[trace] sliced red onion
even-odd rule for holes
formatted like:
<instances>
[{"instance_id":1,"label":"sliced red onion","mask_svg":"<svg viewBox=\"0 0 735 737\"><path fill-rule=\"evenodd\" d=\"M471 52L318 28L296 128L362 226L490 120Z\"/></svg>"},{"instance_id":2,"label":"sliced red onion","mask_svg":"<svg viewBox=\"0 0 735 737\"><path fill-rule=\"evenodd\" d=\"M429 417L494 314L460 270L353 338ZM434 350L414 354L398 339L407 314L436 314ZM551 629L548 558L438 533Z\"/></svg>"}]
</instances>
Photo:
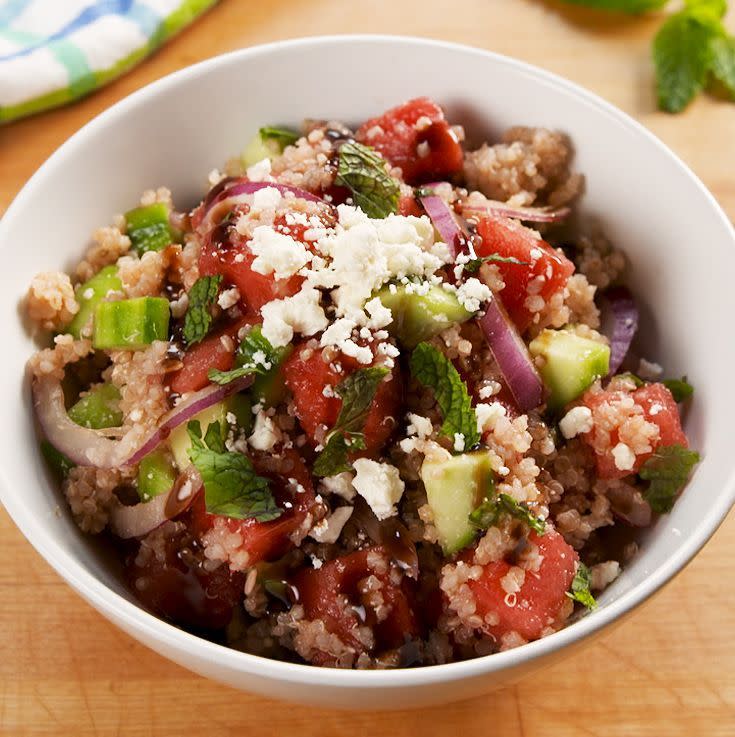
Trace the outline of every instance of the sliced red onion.
<instances>
[{"instance_id":1,"label":"sliced red onion","mask_svg":"<svg viewBox=\"0 0 735 737\"><path fill-rule=\"evenodd\" d=\"M543 397L543 384L530 356L526 346L498 299L494 297L487 305L485 314L477 319L503 376L520 410L526 412L541 404Z\"/></svg>"},{"instance_id":2,"label":"sliced red onion","mask_svg":"<svg viewBox=\"0 0 735 737\"><path fill-rule=\"evenodd\" d=\"M315 202L323 202L321 198L303 189L274 182L252 181L236 178L228 178L215 185L206 196L202 205L204 212L202 223L206 228L218 222L218 215L223 215L237 205L243 202L245 197L265 188L275 188L283 195L290 193L299 198Z\"/></svg>"},{"instance_id":3,"label":"sliced red onion","mask_svg":"<svg viewBox=\"0 0 735 737\"><path fill-rule=\"evenodd\" d=\"M549 223L558 222L566 218L572 210L568 207L563 207L555 210L548 207L539 208L527 207L513 207L498 201L488 200L481 206L477 205L463 204L462 211L469 216L478 215L489 215L502 216L530 222Z\"/></svg>"},{"instance_id":4,"label":"sliced red onion","mask_svg":"<svg viewBox=\"0 0 735 737\"><path fill-rule=\"evenodd\" d=\"M610 340L610 351L609 376L615 375L626 356L637 330L639 322L639 312L636 304L629 290L624 287L615 287L605 291L602 295L602 331Z\"/></svg>"},{"instance_id":5,"label":"sliced red onion","mask_svg":"<svg viewBox=\"0 0 735 737\"><path fill-rule=\"evenodd\" d=\"M125 539L144 536L158 527L168 520L175 518L189 507L195 498L201 486L201 477L194 466L190 466L178 477L169 491L159 495L147 502L142 502L132 506L118 506L113 509L110 515L110 527L113 533L119 537Z\"/></svg>"},{"instance_id":6,"label":"sliced red onion","mask_svg":"<svg viewBox=\"0 0 735 737\"><path fill-rule=\"evenodd\" d=\"M44 435L53 446L77 465L111 468L134 465L166 439L174 429L204 409L249 386L253 380L253 376L247 376L222 386L211 385L183 400L163 417L159 425L140 446L131 447L135 437L131 432L120 439L109 439L104 432L81 427L69 418L65 406L63 389L58 379L48 376L35 379L32 386L34 409Z\"/></svg>"},{"instance_id":7,"label":"sliced red onion","mask_svg":"<svg viewBox=\"0 0 735 737\"><path fill-rule=\"evenodd\" d=\"M456 258L457 254L462 250L461 245L464 235L460 226L454 214L447 203L440 196L431 194L419 198L421 203L443 241L449 246L452 257Z\"/></svg>"}]
</instances>

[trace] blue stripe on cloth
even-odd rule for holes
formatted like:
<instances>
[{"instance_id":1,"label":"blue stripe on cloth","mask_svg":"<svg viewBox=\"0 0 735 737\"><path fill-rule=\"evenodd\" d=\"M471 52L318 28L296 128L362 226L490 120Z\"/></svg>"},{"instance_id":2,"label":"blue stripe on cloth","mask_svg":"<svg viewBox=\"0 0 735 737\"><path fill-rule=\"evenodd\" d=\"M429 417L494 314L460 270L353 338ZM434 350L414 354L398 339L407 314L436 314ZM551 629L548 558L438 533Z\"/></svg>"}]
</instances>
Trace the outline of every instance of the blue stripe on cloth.
<instances>
[{"instance_id":1,"label":"blue stripe on cloth","mask_svg":"<svg viewBox=\"0 0 735 737\"><path fill-rule=\"evenodd\" d=\"M127 17L138 25L145 36L151 38L158 29L161 23L161 18L152 8L136 0L134 0Z\"/></svg>"},{"instance_id":2,"label":"blue stripe on cloth","mask_svg":"<svg viewBox=\"0 0 735 737\"><path fill-rule=\"evenodd\" d=\"M5 0L7 1L0 6L0 26L4 26L8 25L23 12L31 0Z\"/></svg>"},{"instance_id":3,"label":"blue stripe on cloth","mask_svg":"<svg viewBox=\"0 0 735 737\"><path fill-rule=\"evenodd\" d=\"M100 0L94 5L84 9L72 20L59 30L42 41L4 56L0 56L0 62L26 55L46 44L59 40L102 17L109 15L115 15L126 16L138 24L146 37L150 37L157 28L159 21L156 15L151 9L139 2L132 0ZM18 2L21 0L11 0L11 2ZM22 0L25 4L28 0Z\"/></svg>"}]
</instances>

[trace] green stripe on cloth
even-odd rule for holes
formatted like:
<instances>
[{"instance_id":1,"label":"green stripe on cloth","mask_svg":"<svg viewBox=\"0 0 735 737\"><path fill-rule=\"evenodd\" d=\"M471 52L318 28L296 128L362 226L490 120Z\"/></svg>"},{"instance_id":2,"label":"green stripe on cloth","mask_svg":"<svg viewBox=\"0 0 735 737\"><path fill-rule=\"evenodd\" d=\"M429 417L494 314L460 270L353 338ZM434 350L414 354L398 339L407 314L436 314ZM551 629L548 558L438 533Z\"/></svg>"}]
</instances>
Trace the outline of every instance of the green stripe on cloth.
<instances>
[{"instance_id":1,"label":"green stripe on cloth","mask_svg":"<svg viewBox=\"0 0 735 737\"><path fill-rule=\"evenodd\" d=\"M0 123L6 123L48 109L60 106L81 98L126 72L193 21L217 2L217 0L185 0L178 8L162 20L158 28L146 43L107 69L95 72L90 69L83 52L70 41L61 39L46 46L69 73L70 87L52 91L44 95L13 106L0 107ZM21 43L32 43L40 40L33 34L23 33L0 27L0 34L9 40Z\"/></svg>"}]
</instances>

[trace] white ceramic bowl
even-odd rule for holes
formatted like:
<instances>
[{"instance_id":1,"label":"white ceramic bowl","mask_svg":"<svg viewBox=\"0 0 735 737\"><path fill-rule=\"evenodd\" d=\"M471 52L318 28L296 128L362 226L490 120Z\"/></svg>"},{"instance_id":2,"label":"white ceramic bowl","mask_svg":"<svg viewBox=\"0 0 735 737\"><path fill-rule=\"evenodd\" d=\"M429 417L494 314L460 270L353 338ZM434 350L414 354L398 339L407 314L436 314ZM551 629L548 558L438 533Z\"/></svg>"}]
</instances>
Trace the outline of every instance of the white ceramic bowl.
<instances>
[{"instance_id":1,"label":"white ceramic bowl","mask_svg":"<svg viewBox=\"0 0 735 737\"><path fill-rule=\"evenodd\" d=\"M702 184L672 152L633 120L589 92L548 73L513 60L474 49L420 39L372 36L345 36L282 42L221 56L176 73L137 92L99 116L64 144L30 180L0 223L0 249L6 264L0 275L0 303L6 326L0 398L6 430L0 448L0 497L20 529L47 561L94 607L128 633L161 654L201 674L263 695L329 706L372 708L408 707L472 697L513 680L551 659L572 652L573 647L629 612L670 579L696 554L720 523L735 499L732 435L731 367L735 364L735 342L721 337L727 315L735 314L735 296L730 269L711 267L733 260L735 237L728 219ZM110 564L72 522L59 492L49 483L37 451L24 366L35 346L19 320L18 304L32 276L39 270L69 268L79 259L91 231L131 204L147 186L168 185L179 203L196 202L207 172L241 149L253 131L264 123L297 123L307 116L358 122L408 98L429 94L448 108L450 119L466 123L471 133L494 134L513 124L541 125L566 131L576 144L576 167L588 177L583 211L600 218L612 240L626 250L631 262L630 283L645 307L647 355L663 363L671 376L687 373L697 390L685 426L693 444L705 457L674 511L646 535L639 557L602 596L599 609L561 632L514 650L466 662L400 671L345 672L272 661L230 650L177 629L139 608Z\"/></svg>"}]
</instances>

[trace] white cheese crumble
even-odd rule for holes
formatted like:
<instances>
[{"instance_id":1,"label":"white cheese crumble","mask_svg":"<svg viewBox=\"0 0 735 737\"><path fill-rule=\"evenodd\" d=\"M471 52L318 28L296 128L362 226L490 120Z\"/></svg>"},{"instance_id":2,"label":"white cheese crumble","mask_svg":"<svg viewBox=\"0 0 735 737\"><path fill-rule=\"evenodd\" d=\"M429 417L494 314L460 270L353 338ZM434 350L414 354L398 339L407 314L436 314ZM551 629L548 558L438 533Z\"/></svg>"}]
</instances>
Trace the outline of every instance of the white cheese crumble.
<instances>
[{"instance_id":1,"label":"white cheese crumble","mask_svg":"<svg viewBox=\"0 0 735 737\"><path fill-rule=\"evenodd\" d=\"M632 470L635 464L636 456L627 444L620 442L612 449L612 453L616 468L622 471L628 471Z\"/></svg>"},{"instance_id":2,"label":"white cheese crumble","mask_svg":"<svg viewBox=\"0 0 735 737\"><path fill-rule=\"evenodd\" d=\"M349 519L354 509L349 506L343 506L338 508L328 517L322 520L312 527L308 535L320 543L336 543L346 523Z\"/></svg>"},{"instance_id":3,"label":"white cheese crumble","mask_svg":"<svg viewBox=\"0 0 735 737\"><path fill-rule=\"evenodd\" d=\"M506 408L497 401L492 403L478 403L475 408L475 413L477 421L477 429L480 434L493 429L498 420L506 416Z\"/></svg>"},{"instance_id":4,"label":"white cheese crumble","mask_svg":"<svg viewBox=\"0 0 735 737\"><path fill-rule=\"evenodd\" d=\"M251 206L251 211L271 210L276 208L280 203L282 199L282 193L275 187L266 187L256 191L253 195Z\"/></svg>"},{"instance_id":5,"label":"white cheese crumble","mask_svg":"<svg viewBox=\"0 0 735 737\"><path fill-rule=\"evenodd\" d=\"M271 162L269 158L265 158L249 167L246 171L247 178L252 181L269 181L271 178Z\"/></svg>"},{"instance_id":6,"label":"white cheese crumble","mask_svg":"<svg viewBox=\"0 0 735 737\"><path fill-rule=\"evenodd\" d=\"M367 323L367 327L374 330L378 330L391 324L393 318L391 310L384 306L379 298L375 297L365 304L365 310L370 318Z\"/></svg>"},{"instance_id":7,"label":"white cheese crumble","mask_svg":"<svg viewBox=\"0 0 735 737\"><path fill-rule=\"evenodd\" d=\"M644 379L654 381L660 378L663 373L663 368L657 363L648 361L644 358L640 359L637 374Z\"/></svg>"},{"instance_id":8,"label":"white cheese crumble","mask_svg":"<svg viewBox=\"0 0 735 737\"><path fill-rule=\"evenodd\" d=\"M240 293L236 286L221 292L217 300L219 307L225 310L236 305L240 298Z\"/></svg>"},{"instance_id":9,"label":"white cheese crumble","mask_svg":"<svg viewBox=\"0 0 735 737\"><path fill-rule=\"evenodd\" d=\"M457 288L457 297L459 301L466 310L470 312L475 312L479 310L481 303L486 301L492 298L492 292L489 287L481 282L476 278L472 277Z\"/></svg>"},{"instance_id":10,"label":"white cheese crumble","mask_svg":"<svg viewBox=\"0 0 735 737\"><path fill-rule=\"evenodd\" d=\"M417 436L421 439L425 439L431 436L433 429L433 425L430 419L413 413L408 413L407 418L409 422L406 431L407 436Z\"/></svg>"},{"instance_id":11,"label":"white cheese crumble","mask_svg":"<svg viewBox=\"0 0 735 737\"><path fill-rule=\"evenodd\" d=\"M248 439L249 444L256 450L269 451L283 438L280 429L276 426L271 418L261 409L256 416L253 432Z\"/></svg>"},{"instance_id":12,"label":"white cheese crumble","mask_svg":"<svg viewBox=\"0 0 735 737\"><path fill-rule=\"evenodd\" d=\"M273 273L276 279L286 279L294 275L311 260L311 254L302 243L285 234L279 232L268 226L257 226L254 231L252 239L249 243L249 248L256 257L252 264L252 269L258 273L266 275Z\"/></svg>"},{"instance_id":13,"label":"white cheese crumble","mask_svg":"<svg viewBox=\"0 0 735 737\"><path fill-rule=\"evenodd\" d=\"M320 490L327 494L334 494L348 501L354 499L356 492L352 482L354 477L352 473L348 472L344 472L333 476L323 478L320 485Z\"/></svg>"},{"instance_id":14,"label":"white cheese crumble","mask_svg":"<svg viewBox=\"0 0 735 737\"><path fill-rule=\"evenodd\" d=\"M327 328L329 322L320 304L321 295L319 291L305 284L300 291L292 297L272 301L264 305L261 311L263 317L262 334L275 347L287 346L291 341L295 332L310 336Z\"/></svg>"},{"instance_id":15,"label":"white cheese crumble","mask_svg":"<svg viewBox=\"0 0 735 737\"><path fill-rule=\"evenodd\" d=\"M456 452L463 452L465 448L465 438L463 434L459 433L454 433L454 442L453 447Z\"/></svg>"},{"instance_id":16,"label":"white cheese crumble","mask_svg":"<svg viewBox=\"0 0 735 737\"><path fill-rule=\"evenodd\" d=\"M580 434L586 433L592 430L593 426L593 421L591 409L585 406L578 406L570 409L560 421L559 426L564 438L569 439L573 438Z\"/></svg>"},{"instance_id":17,"label":"white cheese crumble","mask_svg":"<svg viewBox=\"0 0 735 737\"><path fill-rule=\"evenodd\" d=\"M382 520L397 514L395 506L402 496L404 489L404 483L401 479L397 468L387 463L379 463L369 459L362 458L355 460L353 464L356 474L352 483L357 492L365 499L378 519Z\"/></svg>"}]
</instances>

